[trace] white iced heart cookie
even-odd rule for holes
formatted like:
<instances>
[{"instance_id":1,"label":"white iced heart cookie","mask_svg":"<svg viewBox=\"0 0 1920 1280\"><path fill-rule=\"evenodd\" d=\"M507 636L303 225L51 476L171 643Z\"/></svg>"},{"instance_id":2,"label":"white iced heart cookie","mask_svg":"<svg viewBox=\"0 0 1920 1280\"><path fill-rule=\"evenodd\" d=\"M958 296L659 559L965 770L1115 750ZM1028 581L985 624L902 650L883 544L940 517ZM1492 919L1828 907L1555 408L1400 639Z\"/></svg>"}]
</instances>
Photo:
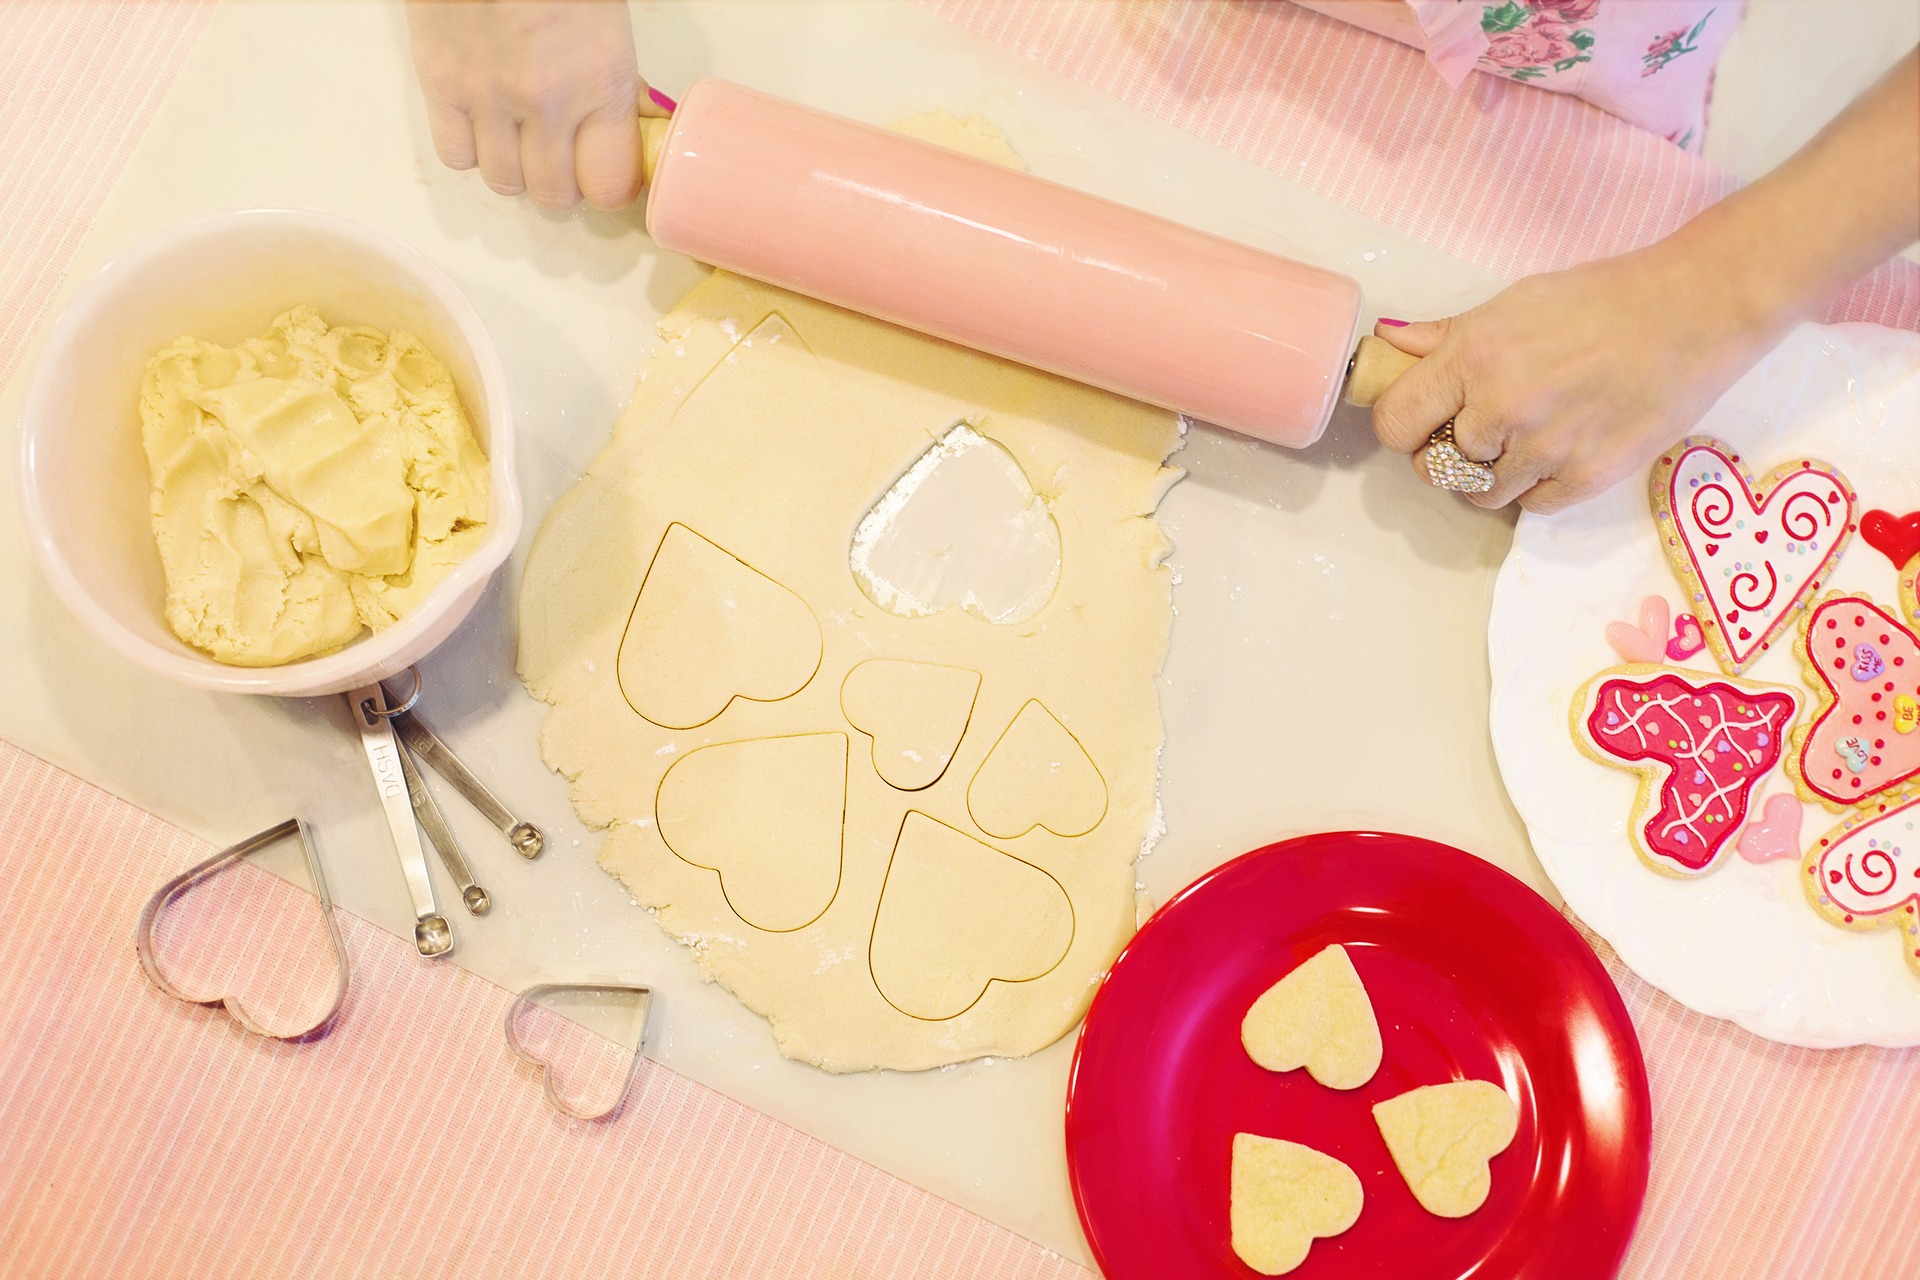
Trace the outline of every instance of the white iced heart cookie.
<instances>
[{"instance_id":1,"label":"white iced heart cookie","mask_svg":"<svg viewBox=\"0 0 1920 1280\"><path fill-rule=\"evenodd\" d=\"M717 872L728 904L744 922L767 932L788 932L809 925L828 909L839 887L842 862L848 743L844 733L821 733L723 743L697 749L680 758L663 777L656 796L655 813L661 838L681 860Z\"/></svg>"},{"instance_id":2,"label":"white iced heart cookie","mask_svg":"<svg viewBox=\"0 0 1920 1280\"><path fill-rule=\"evenodd\" d=\"M1517 1106L1504 1090L1490 1081L1464 1080L1418 1088L1374 1105L1373 1115L1398 1169L1421 1206L1439 1217L1457 1218L1472 1213L1485 1202L1491 1186L1490 1160L1510 1144L1517 1130Z\"/></svg>"},{"instance_id":3,"label":"white iced heart cookie","mask_svg":"<svg viewBox=\"0 0 1920 1280\"><path fill-rule=\"evenodd\" d=\"M1304 1260L1315 1239L1339 1235L1358 1219L1364 1199L1360 1180L1345 1163L1302 1144L1240 1132L1234 1136L1230 1181L1230 1222L1232 1250L1244 1263L1264 1275L1279 1275L1292 1270Z\"/></svg>"},{"instance_id":4,"label":"white iced heart cookie","mask_svg":"<svg viewBox=\"0 0 1920 1280\"><path fill-rule=\"evenodd\" d=\"M1059 527L1008 449L963 423L952 428L902 475L873 506L854 532L849 562L861 590L879 607L904 617L925 617L956 607L989 623L1014 624L1035 616L1052 597L1060 576L1061 550Z\"/></svg>"},{"instance_id":5,"label":"white iced heart cookie","mask_svg":"<svg viewBox=\"0 0 1920 1280\"><path fill-rule=\"evenodd\" d=\"M1330 1089L1355 1089L1370 1079L1382 1061L1382 1040L1367 992L1343 947L1328 946L1289 973L1256 1000L1242 1022L1242 1042L1252 1060L1269 1071L1286 1072L1305 1066L1314 1080Z\"/></svg>"},{"instance_id":6,"label":"white iced heart cookie","mask_svg":"<svg viewBox=\"0 0 1920 1280\"><path fill-rule=\"evenodd\" d=\"M841 708L851 726L872 738L871 756L876 773L891 786L902 791L920 791L941 779L966 731L982 679L977 672L937 664L891 659L872 659L855 666L842 685Z\"/></svg>"},{"instance_id":7,"label":"white iced heart cookie","mask_svg":"<svg viewBox=\"0 0 1920 1280\"><path fill-rule=\"evenodd\" d=\"M623 694L634 711L658 726L675 729L695 728L718 717L735 697L764 702L781 700L799 692L812 679L822 656L821 634L813 614L799 597L683 524L668 526L644 580L618 651L618 677Z\"/></svg>"},{"instance_id":8,"label":"white iced heart cookie","mask_svg":"<svg viewBox=\"0 0 1920 1280\"><path fill-rule=\"evenodd\" d=\"M1061 963L1074 934L1074 911L1062 885L1048 873L921 813L906 814L886 876L871 939L869 959L874 982L892 1006L913 1017L935 1021L954 1017L974 1006L991 981L1014 983L1039 978Z\"/></svg>"},{"instance_id":9,"label":"white iced heart cookie","mask_svg":"<svg viewBox=\"0 0 1920 1280\"><path fill-rule=\"evenodd\" d=\"M1015 839L1039 826L1067 839L1085 835L1099 825L1107 810L1108 794L1104 779L1078 739L1038 700L1028 700L994 746L968 786L968 810L981 830L999 839Z\"/></svg>"}]
</instances>

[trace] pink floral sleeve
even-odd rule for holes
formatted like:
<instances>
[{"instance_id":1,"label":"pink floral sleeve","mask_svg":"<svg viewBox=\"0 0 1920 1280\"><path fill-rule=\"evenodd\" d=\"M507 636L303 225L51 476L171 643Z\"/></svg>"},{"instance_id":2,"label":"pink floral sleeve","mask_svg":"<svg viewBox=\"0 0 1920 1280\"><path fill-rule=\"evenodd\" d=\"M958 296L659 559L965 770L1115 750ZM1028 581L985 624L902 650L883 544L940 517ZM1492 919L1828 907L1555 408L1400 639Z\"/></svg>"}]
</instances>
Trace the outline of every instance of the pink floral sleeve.
<instances>
[{"instance_id":1,"label":"pink floral sleeve","mask_svg":"<svg viewBox=\"0 0 1920 1280\"><path fill-rule=\"evenodd\" d=\"M1744 10L1744 0L1404 0L1404 4L1370 0L1298 0L1308 7L1424 48L1431 63L1456 88L1476 71L1576 96L1692 151L1701 149L1713 69Z\"/></svg>"}]
</instances>

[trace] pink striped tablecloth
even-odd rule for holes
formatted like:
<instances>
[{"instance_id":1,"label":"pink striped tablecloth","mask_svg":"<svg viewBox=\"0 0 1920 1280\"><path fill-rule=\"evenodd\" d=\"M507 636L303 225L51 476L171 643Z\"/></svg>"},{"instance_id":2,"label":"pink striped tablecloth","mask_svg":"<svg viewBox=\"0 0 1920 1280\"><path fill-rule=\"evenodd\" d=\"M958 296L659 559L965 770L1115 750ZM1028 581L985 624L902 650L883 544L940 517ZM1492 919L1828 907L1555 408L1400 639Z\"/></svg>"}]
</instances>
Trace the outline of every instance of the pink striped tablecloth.
<instances>
[{"instance_id":1,"label":"pink striped tablecloth","mask_svg":"<svg viewBox=\"0 0 1920 1280\"><path fill-rule=\"evenodd\" d=\"M654 1064L644 1063L627 1107L607 1123L567 1122L544 1103L535 1070L510 1056L500 1030L510 995L453 967L421 964L404 942L342 915L355 986L332 1034L294 1046L242 1035L219 1013L164 998L140 974L129 939L140 903L154 886L208 852L191 836L0 743L0 1277L361 1276L933 1277L1080 1277L1080 1268ZM1574 101L1480 78L1449 94L1415 53L1269 0L923 0L951 19L1491 271L1513 277L1617 251L1657 237L1732 187L1709 166ZM1624 1276L1860 1279L1920 1274L1920 1053L1785 1049L1684 1010L1636 979L1598 944L1632 1012L1648 1061L1657 1115L1652 1187ZM13 374L81 237L209 15L206 0L45 4L0 0L0 382ZM312 899L251 868L208 883L163 924L161 943L181 982L246 989L263 1006L295 1017L327 960ZM1912 264L1894 263L1837 302L1832 317L1920 325L1920 289ZM548 1044L590 1088L606 1086L626 1060L603 1041L562 1033Z\"/></svg>"}]
</instances>

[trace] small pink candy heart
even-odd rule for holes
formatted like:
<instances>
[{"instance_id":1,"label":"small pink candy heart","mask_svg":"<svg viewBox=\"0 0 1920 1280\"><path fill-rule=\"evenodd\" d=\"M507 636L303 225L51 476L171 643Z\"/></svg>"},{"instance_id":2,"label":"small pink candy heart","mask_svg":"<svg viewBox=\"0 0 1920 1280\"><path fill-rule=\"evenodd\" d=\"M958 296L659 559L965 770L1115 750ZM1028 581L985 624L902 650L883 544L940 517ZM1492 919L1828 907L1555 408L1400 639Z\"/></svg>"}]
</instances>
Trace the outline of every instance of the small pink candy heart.
<instances>
[{"instance_id":1,"label":"small pink candy heart","mask_svg":"<svg viewBox=\"0 0 1920 1280\"><path fill-rule=\"evenodd\" d=\"M1662 663L1663 646L1670 619L1670 609L1663 596L1653 595L1645 598L1640 606L1638 626L1619 621L1608 623L1606 636L1611 647L1625 662L1655 665Z\"/></svg>"},{"instance_id":2,"label":"small pink candy heart","mask_svg":"<svg viewBox=\"0 0 1920 1280\"><path fill-rule=\"evenodd\" d=\"M1784 859L1797 859L1801 856L1800 839L1803 811L1801 803L1792 795L1775 794L1766 801L1761 819L1745 826L1738 840L1737 849L1742 858L1755 864Z\"/></svg>"},{"instance_id":3,"label":"small pink candy heart","mask_svg":"<svg viewBox=\"0 0 1920 1280\"><path fill-rule=\"evenodd\" d=\"M1675 634L1666 647L1666 656L1675 661L1683 661L1700 652L1704 647L1704 638L1697 620L1692 614L1682 614L1675 622Z\"/></svg>"}]
</instances>

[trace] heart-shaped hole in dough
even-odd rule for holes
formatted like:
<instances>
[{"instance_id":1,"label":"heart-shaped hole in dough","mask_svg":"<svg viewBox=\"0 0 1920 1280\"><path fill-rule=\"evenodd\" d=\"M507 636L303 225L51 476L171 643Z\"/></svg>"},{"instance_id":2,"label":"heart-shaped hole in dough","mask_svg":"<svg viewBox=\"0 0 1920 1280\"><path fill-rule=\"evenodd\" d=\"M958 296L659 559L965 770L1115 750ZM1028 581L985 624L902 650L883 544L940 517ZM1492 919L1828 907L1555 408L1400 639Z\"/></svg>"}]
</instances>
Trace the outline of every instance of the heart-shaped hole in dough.
<instances>
[{"instance_id":1,"label":"heart-shaped hole in dough","mask_svg":"<svg viewBox=\"0 0 1920 1280\"><path fill-rule=\"evenodd\" d=\"M683 524L670 524L645 575L617 654L620 690L633 710L652 723L671 729L692 729L716 719L736 697L769 703L793 696L809 683L821 662L822 642L817 620L800 597Z\"/></svg>"},{"instance_id":2,"label":"heart-shaped hole in dough","mask_svg":"<svg viewBox=\"0 0 1920 1280\"><path fill-rule=\"evenodd\" d=\"M1230 1183L1230 1241L1237 1257L1263 1275L1280 1275L1295 1269L1306 1257L1315 1239L1338 1235L1354 1225L1365 1200L1359 1179L1345 1163L1304 1144L1239 1132L1233 1138Z\"/></svg>"},{"instance_id":3,"label":"heart-shaped hole in dough","mask_svg":"<svg viewBox=\"0 0 1920 1280\"><path fill-rule=\"evenodd\" d=\"M1242 1022L1242 1043L1256 1064L1279 1073L1305 1066L1314 1080L1332 1089L1349 1090L1365 1084L1379 1067L1383 1053L1380 1031L1366 990L1344 947L1337 945L1324 948L1273 985L1254 1002Z\"/></svg>"},{"instance_id":4,"label":"heart-shaped hole in dough","mask_svg":"<svg viewBox=\"0 0 1920 1280\"><path fill-rule=\"evenodd\" d=\"M719 743L697 749L678 760L661 779L654 812L662 840L682 861L717 872L728 904L743 922L765 932L788 932L805 927L825 913L837 894L842 869L848 737L836 732Z\"/></svg>"},{"instance_id":5,"label":"heart-shaped hole in dough","mask_svg":"<svg viewBox=\"0 0 1920 1280\"><path fill-rule=\"evenodd\" d=\"M1015 458L1005 447L963 422L953 427L894 482L855 528L848 561L861 590L878 606L902 617L926 617L956 607L989 623L1011 625L1033 617L1051 600L1061 572L1061 545L1058 525Z\"/></svg>"},{"instance_id":6,"label":"heart-shaped hole in dough","mask_svg":"<svg viewBox=\"0 0 1920 1280\"><path fill-rule=\"evenodd\" d=\"M966 731L982 679L977 672L937 664L891 659L874 659L860 663L847 675L842 688L842 710L851 726L872 738L871 757L876 773L893 788L908 792L926 789L943 776Z\"/></svg>"},{"instance_id":7,"label":"heart-shaped hole in dough","mask_svg":"<svg viewBox=\"0 0 1920 1280\"><path fill-rule=\"evenodd\" d=\"M1511 1144L1517 1130L1518 1110L1504 1089L1489 1081L1463 1080L1418 1088L1374 1105L1373 1115L1396 1166L1418 1202L1429 1212L1445 1218L1463 1217L1481 1207L1491 1188L1490 1160Z\"/></svg>"},{"instance_id":8,"label":"heart-shaped hole in dough","mask_svg":"<svg viewBox=\"0 0 1920 1280\"><path fill-rule=\"evenodd\" d=\"M1073 906L1060 882L1038 867L995 849L918 811L909 812L904 820L885 879L870 944L870 966L875 983L888 1002L907 1015L934 1022L961 1015L981 999L991 982L1018 983L1045 976L1065 958L1074 934Z\"/></svg>"}]
</instances>

